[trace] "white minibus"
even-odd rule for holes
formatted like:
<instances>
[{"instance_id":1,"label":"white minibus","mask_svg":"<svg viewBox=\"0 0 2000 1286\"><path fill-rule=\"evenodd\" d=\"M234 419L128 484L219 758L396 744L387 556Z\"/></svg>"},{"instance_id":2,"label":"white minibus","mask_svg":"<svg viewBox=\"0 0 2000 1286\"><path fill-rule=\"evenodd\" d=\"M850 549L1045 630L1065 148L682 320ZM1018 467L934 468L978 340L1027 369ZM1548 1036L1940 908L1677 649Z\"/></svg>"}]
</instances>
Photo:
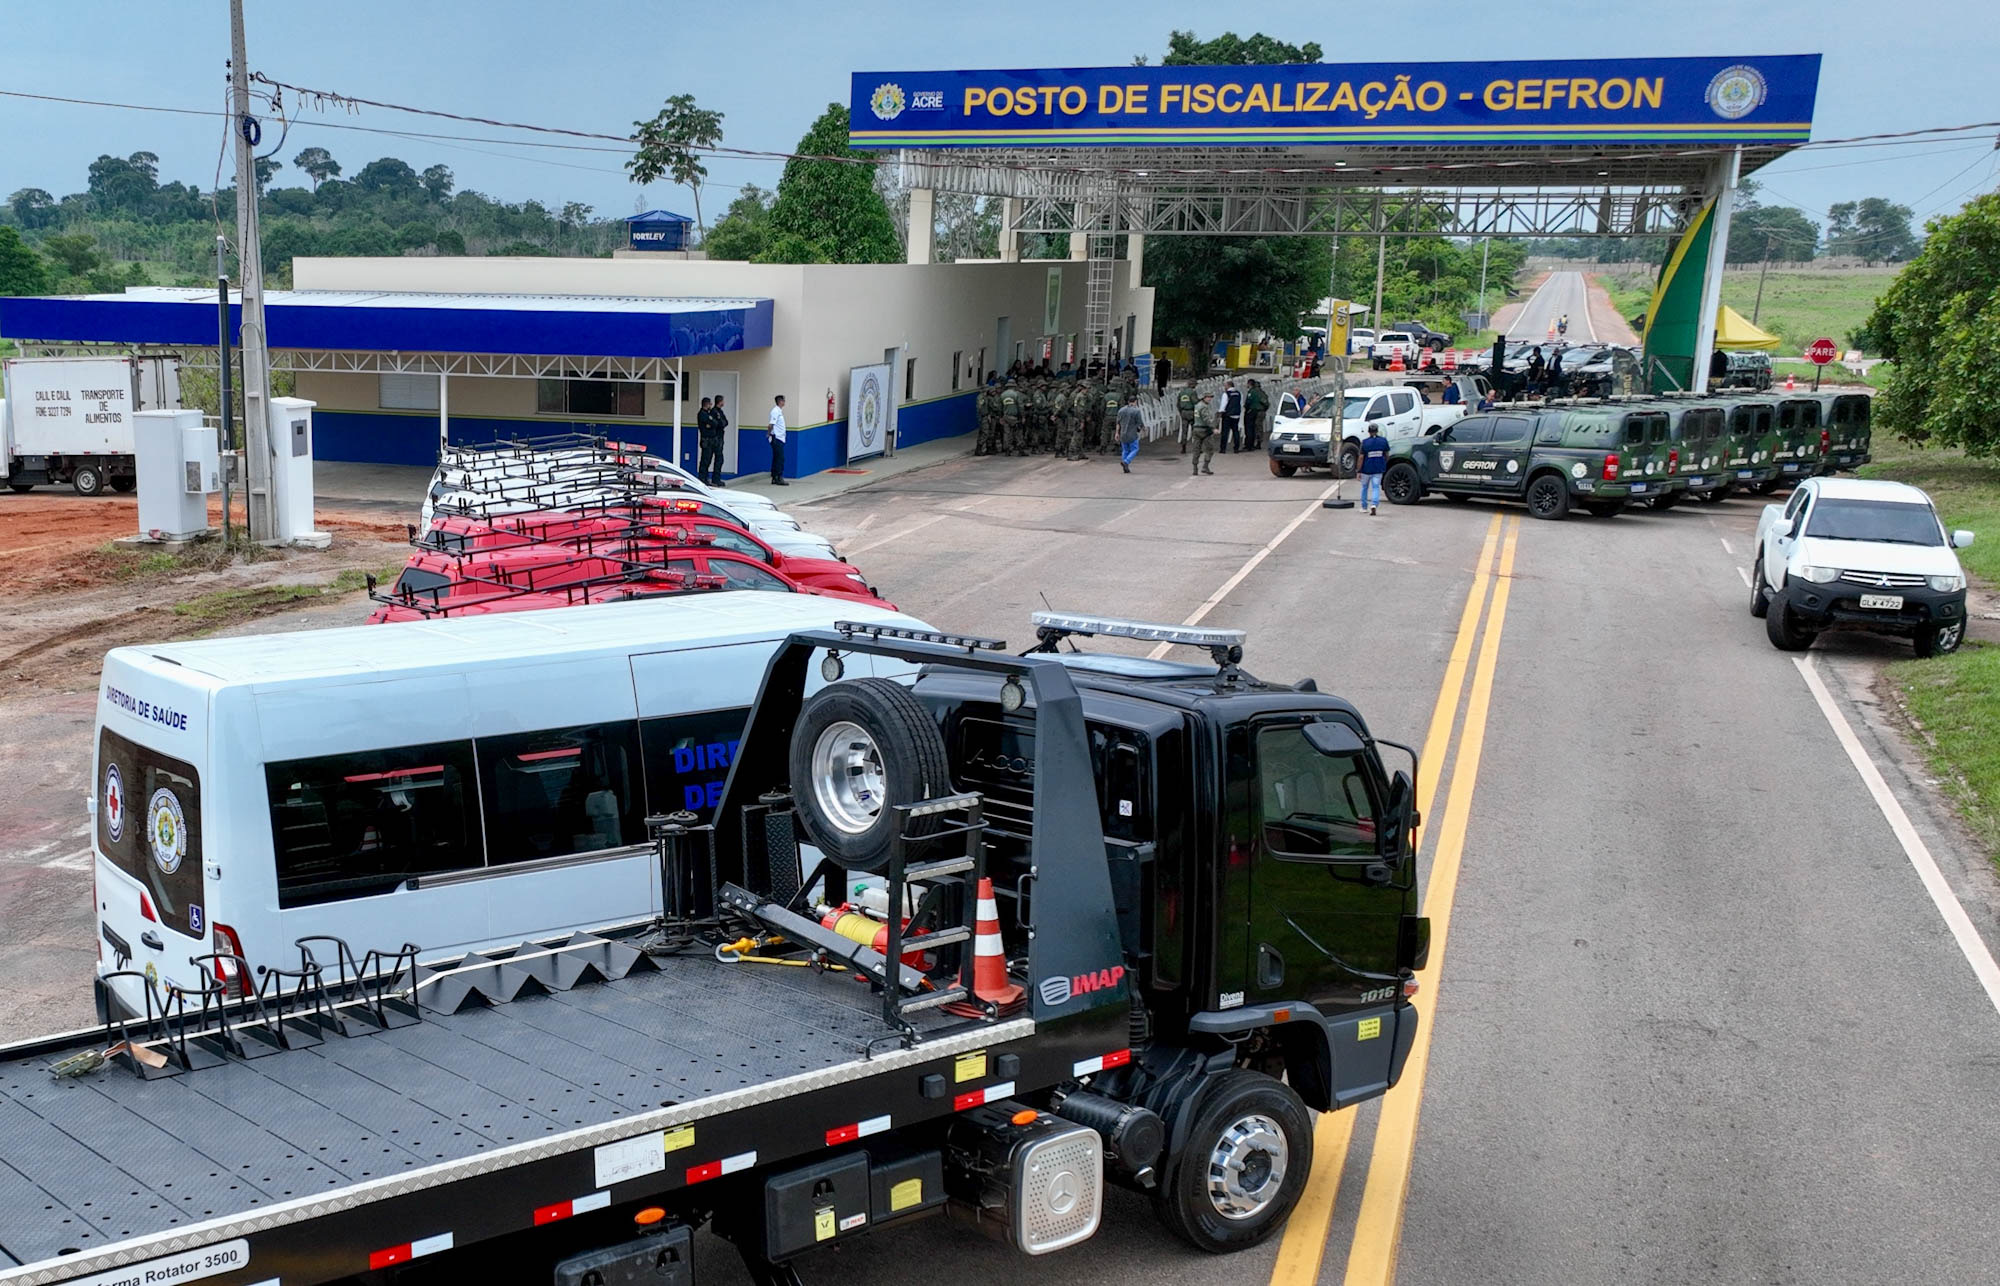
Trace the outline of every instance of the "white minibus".
<instances>
[{"instance_id":1,"label":"white minibus","mask_svg":"<svg viewBox=\"0 0 2000 1286\"><path fill-rule=\"evenodd\" d=\"M163 984L208 985L190 957L230 951L251 962L251 975L222 977L234 990L256 986L255 965L298 967L297 938L332 934L362 953L416 943L425 961L536 937L644 919L658 907L658 871L643 821L649 813L713 810L769 658L788 634L846 619L924 627L898 612L809 595L719 592L511 614L124 647L107 654L100 686L92 799L101 975L133 969ZM126 1012L145 1013L144 985L127 977L108 987Z\"/></svg>"}]
</instances>

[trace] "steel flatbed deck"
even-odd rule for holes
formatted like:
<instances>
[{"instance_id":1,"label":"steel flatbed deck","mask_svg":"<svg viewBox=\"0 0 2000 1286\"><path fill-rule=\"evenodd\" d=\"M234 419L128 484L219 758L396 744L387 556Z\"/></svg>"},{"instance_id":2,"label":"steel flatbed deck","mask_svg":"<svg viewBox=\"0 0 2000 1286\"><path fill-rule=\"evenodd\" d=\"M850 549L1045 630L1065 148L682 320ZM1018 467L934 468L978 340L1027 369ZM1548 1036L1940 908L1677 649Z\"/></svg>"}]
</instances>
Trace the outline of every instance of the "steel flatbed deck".
<instances>
[{"instance_id":1,"label":"steel flatbed deck","mask_svg":"<svg viewBox=\"0 0 2000 1286\"><path fill-rule=\"evenodd\" d=\"M1077 1030L1071 1040L1037 1040L1030 1019L973 1022L926 1013L909 1048L883 1023L880 996L849 974L765 964L721 962L699 950L617 978L448 1013L425 1011L420 1021L145 1080L116 1062L79 1078L55 1077L51 1064L107 1043L99 1029L0 1050L0 1283L93 1280L108 1267L179 1261L225 1245L243 1258L234 1268L155 1279L319 1282L720 1176L937 1115L1012 1092L1014 1076L1048 1085L1071 1073L1073 1059L1105 1054L1106 1036Z\"/></svg>"}]
</instances>

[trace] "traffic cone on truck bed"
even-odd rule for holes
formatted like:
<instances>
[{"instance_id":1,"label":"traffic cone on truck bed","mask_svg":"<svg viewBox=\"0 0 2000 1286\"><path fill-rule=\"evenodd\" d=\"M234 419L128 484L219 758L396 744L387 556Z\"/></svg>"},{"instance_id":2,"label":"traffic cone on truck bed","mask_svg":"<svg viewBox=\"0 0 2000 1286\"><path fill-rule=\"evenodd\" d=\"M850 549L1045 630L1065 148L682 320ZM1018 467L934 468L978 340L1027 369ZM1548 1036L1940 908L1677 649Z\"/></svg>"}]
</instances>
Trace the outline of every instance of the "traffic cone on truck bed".
<instances>
[{"instance_id":1,"label":"traffic cone on truck bed","mask_svg":"<svg viewBox=\"0 0 2000 1286\"><path fill-rule=\"evenodd\" d=\"M978 1000L992 1004L1003 1014L1019 1006L1024 998L1023 988L1011 981L1006 968L1004 948L992 880L982 877L978 882L974 947L973 993ZM963 1001L943 1006L946 1012L965 1017L982 1017L986 1012L982 1005Z\"/></svg>"}]
</instances>

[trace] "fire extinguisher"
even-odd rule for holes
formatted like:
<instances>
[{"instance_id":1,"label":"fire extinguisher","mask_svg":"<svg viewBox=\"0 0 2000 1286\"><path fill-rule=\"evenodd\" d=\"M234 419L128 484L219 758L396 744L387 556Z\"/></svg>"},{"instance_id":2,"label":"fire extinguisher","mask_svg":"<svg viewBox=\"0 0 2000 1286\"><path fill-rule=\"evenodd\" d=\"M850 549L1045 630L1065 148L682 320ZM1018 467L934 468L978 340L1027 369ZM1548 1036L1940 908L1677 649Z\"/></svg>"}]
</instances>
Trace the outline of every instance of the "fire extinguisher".
<instances>
[{"instance_id":1,"label":"fire extinguisher","mask_svg":"<svg viewBox=\"0 0 2000 1286\"><path fill-rule=\"evenodd\" d=\"M828 422L834 421L835 416L836 406L833 391L829 388L827 393L826 418Z\"/></svg>"}]
</instances>

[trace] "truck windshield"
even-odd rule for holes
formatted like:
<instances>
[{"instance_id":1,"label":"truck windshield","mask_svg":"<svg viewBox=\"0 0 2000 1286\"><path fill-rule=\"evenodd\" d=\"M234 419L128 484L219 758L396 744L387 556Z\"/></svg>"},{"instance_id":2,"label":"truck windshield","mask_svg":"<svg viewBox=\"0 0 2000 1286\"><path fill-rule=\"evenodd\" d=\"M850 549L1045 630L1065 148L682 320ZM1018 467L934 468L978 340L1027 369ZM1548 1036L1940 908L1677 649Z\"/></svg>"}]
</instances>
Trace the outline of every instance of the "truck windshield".
<instances>
[{"instance_id":1,"label":"truck windshield","mask_svg":"<svg viewBox=\"0 0 2000 1286\"><path fill-rule=\"evenodd\" d=\"M1823 498L1813 507L1805 536L1824 539L1899 543L1935 547L1943 545L1941 528L1930 507L1922 504Z\"/></svg>"}]
</instances>

